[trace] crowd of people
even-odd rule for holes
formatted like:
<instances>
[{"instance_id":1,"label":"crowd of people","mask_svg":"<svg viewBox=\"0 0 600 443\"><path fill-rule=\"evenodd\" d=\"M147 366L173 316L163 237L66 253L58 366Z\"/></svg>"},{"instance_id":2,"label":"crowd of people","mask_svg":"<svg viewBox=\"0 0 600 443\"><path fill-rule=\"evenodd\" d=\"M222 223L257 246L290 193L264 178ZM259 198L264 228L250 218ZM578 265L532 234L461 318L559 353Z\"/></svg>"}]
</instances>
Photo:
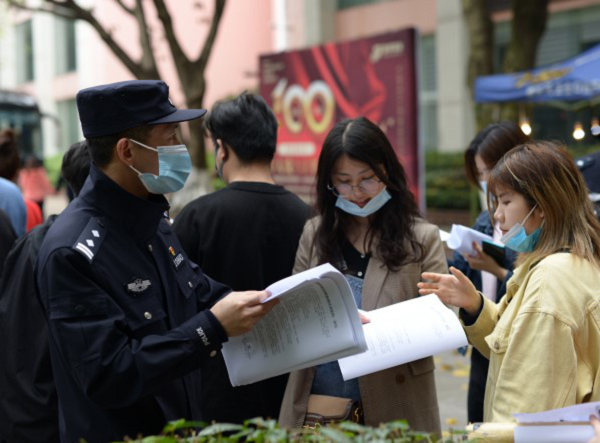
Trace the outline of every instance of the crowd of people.
<instances>
[{"instance_id":1,"label":"crowd of people","mask_svg":"<svg viewBox=\"0 0 600 443\"><path fill-rule=\"evenodd\" d=\"M327 135L319 156L313 209L273 180L270 167L277 144L277 119L261 97L248 93L217 103L206 117L206 110L179 110L172 104L164 81L126 81L84 89L76 97L85 141L72 146L63 159L62 176L76 197L63 212L26 233L27 199L41 210L44 193L52 191L34 170L40 166L32 158L17 179L17 170L0 171L0 208L11 208L0 216L0 241L7 245L0 256L0 333L6 346L0 356L0 442L76 441L101 442L159 433L166 421L180 419L237 423L258 416L277 418L281 426L297 428L316 418L325 424L331 415L374 426L396 419L407 419L413 429L442 435L432 356L344 382L336 361L240 387L231 387L221 349L224 342L249 331L276 305L262 289L286 276L329 262L345 275L365 323L369 311L434 292L449 308L455 306L473 349L468 398L469 421L508 422L516 412L536 412L600 400L600 224L594 214L583 177L563 146L529 139L513 123L496 123L479 132L464 154L467 177L486 194L489 208L477 218L474 228L507 245L505 256L499 262L476 245L474 255L447 257L437 228L423 218L408 185L405 172L383 130L364 117L342 120ZM215 154L215 169L228 186L191 202L171 222L166 194L181 190L191 170L190 155L178 136L178 123L203 117ZM17 183L35 182L44 192L23 197ZM14 142L14 134L0 136L2 149ZM600 424L592 418L596 441L600 441Z\"/></svg>"}]
</instances>

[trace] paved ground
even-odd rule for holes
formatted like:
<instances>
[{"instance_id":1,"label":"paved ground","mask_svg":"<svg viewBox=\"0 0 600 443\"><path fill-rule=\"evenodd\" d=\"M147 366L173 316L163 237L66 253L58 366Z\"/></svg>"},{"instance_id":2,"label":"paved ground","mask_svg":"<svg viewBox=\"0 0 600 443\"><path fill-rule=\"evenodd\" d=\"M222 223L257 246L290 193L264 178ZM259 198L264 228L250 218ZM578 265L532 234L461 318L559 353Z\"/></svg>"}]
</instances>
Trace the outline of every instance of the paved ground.
<instances>
[{"instance_id":1,"label":"paved ground","mask_svg":"<svg viewBox=\"0 0 600 443\"><path fill-rule=\"evenodd\" d=\"M466 401L470 358L462 356L455 351L453 351L435 356L436 370L436 381L442 426L445 431L450 428L463 429L467 424ZM50 214L58 214L67 206L67 198L63 193L55 196L51 196L46 199L45 206L45 212L46 216Z\"/></svg>"},{"instance_id":2,"label":"paved ground","mask_svg":"<svg viewBox=\"0 0 600 443\"><path fill-rule=\"evenodd\" d=\"M446 352L435 357L436 368L435 372L439 406L442 425L442 429L446 430L450 428L459 429L463 429L467 424L467 413L466 409L467 401L467 397L468 379L470 367L470 357L460 355L457 351Z\"/></svg>"}]
</instances>

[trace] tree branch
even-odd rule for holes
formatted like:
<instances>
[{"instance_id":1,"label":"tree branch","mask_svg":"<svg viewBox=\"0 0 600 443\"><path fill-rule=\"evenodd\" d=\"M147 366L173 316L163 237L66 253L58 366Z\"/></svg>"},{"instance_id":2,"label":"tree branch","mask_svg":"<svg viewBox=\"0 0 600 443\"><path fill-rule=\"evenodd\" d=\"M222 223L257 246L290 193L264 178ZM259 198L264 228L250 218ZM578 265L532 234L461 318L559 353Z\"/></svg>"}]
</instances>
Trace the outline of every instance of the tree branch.
<instances>
[{"instance_id":1,"label":"tree branch","mask_svg":"<svg viewBox=\"0 0 600 443\"><path fill-rule=\"evenodd\" d=\"M155 73L155 78L160 78L155 58L151 39L143 5L143 0L136 0L136 5L133 14L138 24L139 38L142 51L142 55L140 63L143 69L146 71Z\"/></svg>"},{"instance_id":2,"label":"tree branch","mask_svg":"<svg viewBox=\"0 0 600 443\"><path fill-rule=\"evenodd\" d=\"M124 11L133 16L135 16L135 12L134 9L129 7L123 3L123 0L115 0L116 2Z\"/></svg>"},{"instance_id":3,"label":"tree branch","mask_svg":"<svg viewBox=\"0 0 600 443\"><path fill-rule=\"evenodd\" d=\"M208 62L209 56L215 41L220 22L225 6L226 0L215 0L215 8L209 32L200 55L194 62L194 69L199 70L203 72Z\"/></svg>"},{"instance_id":4,"label":"tree branch","mask_svg":"<svg viewBox=\"0 0 600 443\"><path fill-rule=\"evenodd\" d=\"M174 31L171 17L163 0L154 0L154 4L157 10L158 15L164 29L166 38L182 85L185 85L188 81L190 69L190 61L183 51L179 43Z\"/></svg>"},{"instance_id":5,"label":"tree branch","mask_svg":"<svg viewBox=\"0 0 600 443\"><path fill-rule=\"evenodd\" d=\"M145 70L143 66L132 59L116 41L112 37L111 33L104 28L96 19L90 10L85 9L80 6L73 0L57 1L59 0L43 0L46 6L34 7L25 4L14 0L8 0L8 4L13 7L24 10L35 12L43 12L52 14L69 19L76 19L84 21L91 25L115 55L136 78L143 79L155 78L157 73Z\"/></svg>"}]
</instances>

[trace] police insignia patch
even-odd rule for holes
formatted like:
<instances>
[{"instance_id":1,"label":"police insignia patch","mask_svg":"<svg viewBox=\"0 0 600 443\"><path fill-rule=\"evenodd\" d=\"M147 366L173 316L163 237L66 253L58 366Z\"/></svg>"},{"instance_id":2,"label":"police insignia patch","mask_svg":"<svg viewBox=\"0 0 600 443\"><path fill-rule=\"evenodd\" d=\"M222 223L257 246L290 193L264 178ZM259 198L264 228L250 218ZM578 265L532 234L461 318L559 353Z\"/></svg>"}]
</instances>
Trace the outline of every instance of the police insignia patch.
<instances>
[{"instance_id":1,"label":"police insignia patch","mask_svg":"<svg viewBox=\"0 0 600 443\"><path fill-rule=\"evenodd\" d=\"M135 296L142 292L144 292L150 285L151 287L151 281L148 279L143 279L134 277L134 281L125 285L128 291L129 292L130 292Z\"/></svg>"}]
</instances>

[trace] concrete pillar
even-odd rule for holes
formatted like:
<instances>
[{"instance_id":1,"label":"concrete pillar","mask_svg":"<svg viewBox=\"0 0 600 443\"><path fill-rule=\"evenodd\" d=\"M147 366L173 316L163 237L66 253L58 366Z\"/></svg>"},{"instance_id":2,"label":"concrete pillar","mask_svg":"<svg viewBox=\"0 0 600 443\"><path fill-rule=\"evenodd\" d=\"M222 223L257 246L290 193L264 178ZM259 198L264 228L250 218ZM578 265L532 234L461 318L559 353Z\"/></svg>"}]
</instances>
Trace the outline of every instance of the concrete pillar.
<instances>
[{"instance_id":1,"label":"concrete pillar","mask_svg":"<svg viewBox=\"0 0 600 443\"><path fill-rule=\"evenodd\" d=\"M438 151L460 151L465 149L472 138L475 130L474 114L470 96L466 83L468 54L468 36L465 22L463 17L461 0L437 0L436 5L437 24L436 37L437 87L438 105L437 109L438 125Z\"/></svg>"},{"instance_id":2,"label":"concrete pillar","mask_svg":"<svg viewBox=\"0 0 600 443\"><path fill-rule=\"evenodd\" d=\"M337 0L304 0L305 12L305 46L311 46L326 43L334 40L335 32L335 16L337 8Z\"/></svg>"}]
</instances>

